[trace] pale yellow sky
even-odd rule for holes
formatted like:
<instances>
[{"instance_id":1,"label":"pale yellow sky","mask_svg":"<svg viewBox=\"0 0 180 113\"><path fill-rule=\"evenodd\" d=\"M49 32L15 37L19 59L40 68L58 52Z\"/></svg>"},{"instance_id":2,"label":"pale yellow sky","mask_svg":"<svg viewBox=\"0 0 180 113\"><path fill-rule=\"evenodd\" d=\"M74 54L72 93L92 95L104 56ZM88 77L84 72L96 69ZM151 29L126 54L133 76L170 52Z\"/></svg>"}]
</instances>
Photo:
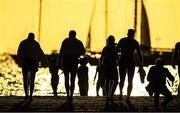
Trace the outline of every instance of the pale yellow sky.
<instances>
[{"instance_id":1,"label":"pale yellow sky","mask_svg":"<svg viewBox=\"0 0 180 113\"><path fill-rule=\"evenodd\" d=\"M78 39L82 40L85 45L91 16L92 12L93 4L95 0L42 0L41 35L40 44L43 49L45 53L51 53L52 50L59 50L61 44L64 38L67 38L69 30L73 29L77 31L77 35ZM38 38L39 10L39 0L0 0L0 53L4 52L11 53L15 54L20 41L27 37L28 32L34 32ZM173 48L176 42L180 40L180 6L180 0L144 0L145 6L146 8L150 26L150 31L151 41L152 47ZM120 38L125 37L127 32L127 28L133 28L134 24L134 0L108 0L108 34L113 34L116 38L116 42L118 42ZM96 8L92 24L92 50L97 51L101 51L105 44L105 13L105 0L97 0L96 4ZM140 30L138 28L136 38L139 41ZM137 15L140 16L140 11ZM137 22L140 24L140 21Z\"/></svg>"}]
</instances>

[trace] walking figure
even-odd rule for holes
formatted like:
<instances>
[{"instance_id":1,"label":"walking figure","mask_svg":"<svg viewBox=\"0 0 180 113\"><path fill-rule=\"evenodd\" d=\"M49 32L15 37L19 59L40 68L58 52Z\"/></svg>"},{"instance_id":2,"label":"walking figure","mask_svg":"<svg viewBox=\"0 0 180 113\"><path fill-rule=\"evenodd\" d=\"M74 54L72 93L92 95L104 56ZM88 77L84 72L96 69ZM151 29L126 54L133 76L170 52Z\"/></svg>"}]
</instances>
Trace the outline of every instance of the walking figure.
<instances>
[{"instance_id":1,"label":"walking figure","mask_svg":"<svg viewBox=\"0 0 180 113\"><path fill-rule=\"evenodd\" d=\"M127 37L123 38L118 42L117 47L118 52L120 52L120 57L119 55L120 59L119 67L120 79L120 85L119 83L120 89L120 99L122 99L123 95L123 90L126 74L127 72L128 79L127 96L126 102L127 101L129 101L129 98L131 94L133 86L133 80L135 68L135 62L134 57L135 51L137 51L139 58L140 62L139 67L139 69L142 69L143 64L142 59L142 55L140 50L139 43L134 39L134 35L135 33L134 29L129 29L127 35Z\"/></svg>"},{"instance_id":2,"label":"walking figure","mask_svg":"<svg viewBox=\"0 0 180 113\"><path fill-rule=\"evenodd\" d=\"M80 96L88 96L88 90L89 86L88 81L88 67L86 66L88 62L88 58L86 57L82 58L80 58L80 65L77 71L78 81L79 88L80 94Z\"/></svg>"},{"instance_id":3,"label":"walking figure","mask_svg":"<svg viewBox=\"0 0 180 113\"><path fill-rule=\"evenodd\" d=\"M78 67L79 59L80 56L85 54L85 49L82 42L76 38L76 32L73 30L72 29L69 33L69 37L65 39L62 43L59 55L61 59L60 60L60 64L62 68L64 74L65 82L65 87L67 95L67 100L68 102L72 102L74 100L72 99L75 87L75 79ZM70 83L69 85L69 81L70 79Z\"/></svg>"},{"instance_id":4,"label":"walking figure","mask_svg":"<svg viewBox=\"0 0 180 113\"><path fill-rule=\"evenodd\" d=\"M150 68L149 73L148 71L147 81L149 81L149 83L146 88L146 89L151 97L154 93L154 101L155 109L158 110L159 108L158 109L159 101L159 95L161 94L165 96L165 99L162 104L165 110L167 105L170 101L174 100L173 99L171 92L168 89L166 85L166 77L173 82L174 82L174 78L171 74L168 69L164 67L164 62L161 58L157 58L156 60L156 64Z\"/></svg>"},{"instance_id":5,"label":"walking figure","mask_svg":"<svg viewBox=\"0 0 180 113\"><path fill-rule=\"evenodd\" d=\"M115 39L113 35L110 35L107 40L107 45L103 48L102 53L100 60L100 65L102 65L103 73L104 83L103 81L104 85L103 86L105 90L106 100L107 98L106 102L108 103L109 102L113 102L113 99L114 93L116 89L118 82L118 75L117 66L119 59L118 60L118 55L115 45Z\"/></svg>"},{"instance_id":6,"label":"walking figure","mask_svg":"<svg viewBox=\"0 0 180 113\"><path fill-rule=\"evenodd\" d=\"M175 49L173 53L172 64L172 66L175 70L176 69L175 65L177 62L178 68L179 82L178 90L178 94L176 95L180 96L180 42L177 42L175 46Z\"/></svg>"},{"instance_id":7,"label":"walking figure","mask_svg":"<svg viewBox=\"0 0 180 113\"><path fill-rule=\"evenodd\" d=\"M17 54L22 63L22 70L24 86L25 95L25 99L28 99L29 97L29 86L30 88L30 100L32 100L32 98L34 87L35 75L38 70L38 66L40 66L40 64L46 64L48 63L47 59L40 46L38 42L34 40L35 36L34 33L29 33L27 39L26 39L22 41L21 42L18 48Z\"/></svg>"},{"instance_id":8,"label":"walking figure","mask_svg":"<svg viewBox=\"0 0 180 113\"><path fill-rule=\"evenodd\" d=\"M49 70L51 74L51 84L53 91L54 96L57 96L58 92L57 94L57 88L59 81L59 77L58 73L59 69L58 62L58 55L55 54L57 53L52 53L51 56L49 68Z\"/></svg>"}]
</instances>

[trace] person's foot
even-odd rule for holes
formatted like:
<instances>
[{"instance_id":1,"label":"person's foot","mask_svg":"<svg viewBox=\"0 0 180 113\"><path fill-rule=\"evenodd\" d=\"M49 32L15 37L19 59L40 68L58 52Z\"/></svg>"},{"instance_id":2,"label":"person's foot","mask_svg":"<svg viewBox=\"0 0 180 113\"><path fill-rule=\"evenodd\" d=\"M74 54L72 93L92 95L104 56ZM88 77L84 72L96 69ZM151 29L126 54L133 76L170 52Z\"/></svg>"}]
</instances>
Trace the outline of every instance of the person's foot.
<instances>
[{"instance_id":1,"label":"person's foot","mask_svg":"<svg viewBox=\"0 0 180 113\"><path fill-rule=\"evenodd\" d=\"M131 102L129 99L129 97L126 98L126 103L130 104Z\"/></svg>"},{"instance_id":2,"label":"person's foot","mask_svg":"<svg viewBox=\"0 0 180 113\"><path fill-rule=\"evenodd\" d=\"M57 96L57 92L53 92L54 96Z\"/></svg>"},{"instance_id":3,"label":"person's foot","mask_svg":"<svg viewBox=\"0 0 180 113\"><path fill-rule=\"evenodd\" d=\"M28 100L29 96L25 96L24 98L23 96L23 99Z\"/></svg>"},{"instance_id":4,"label":"person's foot","mask_svg":"<svg viewBox=\"0 0 180 113\"><path fill-rule=\"evenodd\" d=\"M31 95L29 101L32 102L33 101L33 97Z\"/></svg>"}]
</instances>

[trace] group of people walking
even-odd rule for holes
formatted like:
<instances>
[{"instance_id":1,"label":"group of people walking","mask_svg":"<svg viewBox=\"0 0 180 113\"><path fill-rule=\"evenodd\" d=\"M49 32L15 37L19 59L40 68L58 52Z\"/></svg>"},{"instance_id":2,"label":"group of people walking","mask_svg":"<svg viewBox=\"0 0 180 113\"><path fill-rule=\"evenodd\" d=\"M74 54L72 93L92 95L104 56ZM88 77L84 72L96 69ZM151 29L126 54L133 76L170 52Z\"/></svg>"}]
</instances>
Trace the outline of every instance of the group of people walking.
<instances>
[{"instance_id":1,"label":"group of people walking","mask_svg":"<svg viewBox=\"0 0 180 113\"><path fill-rule=\"evenodd\" d=\"M103 91L103 95L105 95L106 99L109 103L113 102L113 98L116 88L118 84L118 78L120 78L119 88L120 90L120 99L123 99L123 89L126 76L128 77L128 81L127 94L126 100L128 103L133 87L133 80L135 69L136 63L134 59L134 53L136 50L140 62L139 65L139 71L143 70L143 59L139 43L134 39L135 31L134 29L128 29L127 37L120 39L116 47L115 38L112 34L108 36L106 46L102 50L102 52L96 72L98 72L98 78L96 90L98 95L99 88L102 87ZM63 71L65 80L65 88L67 95L67 101L72 103L73 99L73 95L75 87L75 78L77 74L79 82L78 83L80 91L80 96L88 96L88 68L86 65L88 62L88 57L85 56L86 51L84 47L82 42L76 38L76 31L72 30L69 33L69 37L64 39L61 46L58 56L54 56L51 60L49 65L52 76L51 81L54 95L58 96L57 95L57 87L59 79L58 72L59 68ZM18 48L18 55L22 63L22 71L24 83L25 98L32 100L34 85L35 75L38 70L38 67L42 65L42 63L49 63L45 55L40 47L39 43L34 40L34 33L29 33L28 38L21 42ZM168 69L163 67L163 59L157 58L155 66L151 67L148 73L147 79L149 83L146 89L152 97L154 92L154 98L155 106L158 110L159 94L163 94L166 98L162 105L166 106L172 100L172 96L171 92L167 88L165 84L167 76L171 81L174 81L174 78L168 70ZM175 62L178 61L178 72L180 75L180 43L176 43L175 51L173 54L173 61L172 65L175 69ZM30 86L30 96L28 90ZM117 75L119 70L119 76ZM83 56L81 59L80 56ZM78 67L79 62L80 66Z\"/></svg>"}]
</instances>

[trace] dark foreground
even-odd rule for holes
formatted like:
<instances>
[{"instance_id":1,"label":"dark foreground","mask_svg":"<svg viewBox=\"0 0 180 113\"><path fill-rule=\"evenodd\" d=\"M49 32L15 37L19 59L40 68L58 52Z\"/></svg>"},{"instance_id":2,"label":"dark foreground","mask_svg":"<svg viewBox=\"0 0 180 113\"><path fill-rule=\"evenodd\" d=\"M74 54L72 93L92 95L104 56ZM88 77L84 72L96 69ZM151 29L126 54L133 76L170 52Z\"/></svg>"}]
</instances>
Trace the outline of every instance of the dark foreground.
<instances>
[{"instance_id":1,"label":"dark foreground","mask_svg":"<svg viewBox=\"0 0 180 113\"><path fill-rule=\"evenodd\" d=\"M0 96L0 111L25 111L23 112L30 111L44 111L49 112L47 111L55 112L59 112L64 111L62 112L71 111L79 111L81 112L86 111L84 112L93 111L98 111L103 112L107 111L116 112L116 111L123 112L146 112L157 111L154 108L153 102L153 98L147 97L131 97L131 103L126 103L125 99L121 100L120 101L118 96L115 96L114 101L115 102L111 104L107 104L105 100L106 100L105 97L82 97L76 96L75 95L74 100L71 104L66 102L66 97L62 96L55 97L51 96L37 96L33 97L33 101L24 101L23 97L21 96ZM161 105L160 106L158 112L169 111L173 111L180 112L180 97L174 97L174 99L168 106L166 110L165 111ZM164 98L160 98L160 103L162 102Z\"/></svg>"}]
</instances>

